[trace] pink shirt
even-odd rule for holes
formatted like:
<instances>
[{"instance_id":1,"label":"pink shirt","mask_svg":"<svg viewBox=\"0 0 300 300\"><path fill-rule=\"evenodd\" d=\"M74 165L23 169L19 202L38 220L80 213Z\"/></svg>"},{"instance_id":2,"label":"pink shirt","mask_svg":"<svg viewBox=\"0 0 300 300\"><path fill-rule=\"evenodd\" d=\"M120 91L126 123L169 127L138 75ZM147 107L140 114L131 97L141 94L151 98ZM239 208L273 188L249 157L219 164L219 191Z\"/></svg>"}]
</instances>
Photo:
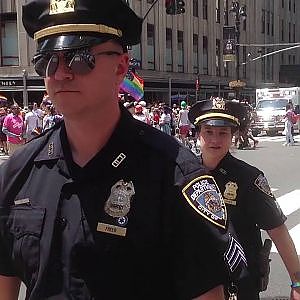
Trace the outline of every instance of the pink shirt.
<instances>
[{"instance_id":1,"label":"pink shirt","mask_svg":"<svg viewBox=\"0 0 300 300\"><path fill-rule=\"evenodd\" d=\"M21 116L21 115L16 116L12 114L10 114L6 116L4 120L3 127L6 127L9 132L19 135L21 135L23 131L23 119ZM20 144L23 142L21 138L15 137L7 136L7 141L14 144Z\"/></svg>"}]
</instances>

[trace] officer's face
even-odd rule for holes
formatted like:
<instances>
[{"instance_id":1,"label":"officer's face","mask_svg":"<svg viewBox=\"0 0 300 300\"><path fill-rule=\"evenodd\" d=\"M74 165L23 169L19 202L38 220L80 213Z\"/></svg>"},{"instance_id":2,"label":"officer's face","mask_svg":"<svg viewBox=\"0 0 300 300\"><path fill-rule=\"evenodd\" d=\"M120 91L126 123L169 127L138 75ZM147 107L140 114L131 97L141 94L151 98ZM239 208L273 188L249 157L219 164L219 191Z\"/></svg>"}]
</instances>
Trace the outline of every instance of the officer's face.
<instances>
[{"instance_id":1,"label":"officer's face","mask_svg":"<svg viewBox=\"0 0 300 300\"><path fill-rule=\"evenodd\" d=\"M201 150L203 154L215 159L218 160L222 159L226 154L231 146L232 140L232 131L230 126L222 127L218 127L206 125L201 125L200 130L198 136L199 141L200 139L200 144Z\"/></svg>"},{"instance_id":2,"label":"officer's face","mask_svg":"<svg viewBox=\"0 0 300 300\"><path fill-rule=\"evenodd\" d=\"M45 84L50 97L57 108L66 118L81 115L85 113L96 113L101 110L108 111L111 106L117 104L117 99L119 90L119 86L123 79L127 71L129 58L127 53L123 53L122 47L113 41L109 41L90 49L90 53L94 55L95 61L94 67L83 72L80 71L80 65L75 67L70 66L67 61L68 53L60 52L56 52L54 57L57 61L57 65L51 65L52 70L46 72Z\"/></svg>"}]
</instances>

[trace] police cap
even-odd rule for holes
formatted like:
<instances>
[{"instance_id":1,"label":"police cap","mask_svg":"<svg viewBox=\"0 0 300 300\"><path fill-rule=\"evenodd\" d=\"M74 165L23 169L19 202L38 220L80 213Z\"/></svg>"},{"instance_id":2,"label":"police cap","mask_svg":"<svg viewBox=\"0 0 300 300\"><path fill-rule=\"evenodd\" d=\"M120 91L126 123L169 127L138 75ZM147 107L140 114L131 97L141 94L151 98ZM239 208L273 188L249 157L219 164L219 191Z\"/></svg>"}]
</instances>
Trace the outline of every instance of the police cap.
<instances>
[{"instance_id":1,"label":"police cap","mask_svg":"<svg viewBox=\"0 0 300 300\"><path fill-rule=\"evenodd\" d=\"M142 28L142 19L135 14L123 0L29 0L23 7L23 13L22 18L24 27L29 35L36 40L38 44L37 51L42 52L73 49L93 46L107 41L113 39L117 41L123 46L139 44Z\"/></svg>"},{"instance_id":2,"label":"police cap","mask_svg":"<svg viewBox=\"0 0 300 300\"><path fill-rule=\"evenodd\" d=\"M240 126L240 122L244 117L245 113L245 109L239 102L233 101L225 100L221 98L215 98L207 100L199 101L191 107L188 115L190 122L195 125L199 125L204 123L211 126L227 126L236 127Z\"/></svg>"}]
</instances>

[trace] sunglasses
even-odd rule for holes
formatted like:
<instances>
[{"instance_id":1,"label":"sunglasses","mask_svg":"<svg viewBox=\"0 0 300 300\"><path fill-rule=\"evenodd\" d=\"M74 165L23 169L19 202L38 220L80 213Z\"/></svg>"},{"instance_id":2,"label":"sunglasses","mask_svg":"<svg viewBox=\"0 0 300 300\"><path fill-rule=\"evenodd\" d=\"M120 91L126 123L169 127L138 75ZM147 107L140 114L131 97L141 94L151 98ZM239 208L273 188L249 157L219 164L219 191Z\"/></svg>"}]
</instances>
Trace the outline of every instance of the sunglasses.
<instances>
[{"instance_id":1,"label":"sunglasses","mask_svg":"<svg viewBox=\"0 0 300 300\"><path fill-rule=\"evenodd\" d=\"M87 74L93 70L95 66L95 56L104 55L112 56L113 55L121 55L123 54L115 51L105 51L93 54L90 53L90 49L79 49L75 50L62 51L62 55L65 65L75 74L79 75L83 75ZM58 67L59 63L59 57L58 52L42 53L35 55L32 61L34 65L35 70L37 74L43 77L48 77L54 75Z\"/></svg>"}]
</instances>

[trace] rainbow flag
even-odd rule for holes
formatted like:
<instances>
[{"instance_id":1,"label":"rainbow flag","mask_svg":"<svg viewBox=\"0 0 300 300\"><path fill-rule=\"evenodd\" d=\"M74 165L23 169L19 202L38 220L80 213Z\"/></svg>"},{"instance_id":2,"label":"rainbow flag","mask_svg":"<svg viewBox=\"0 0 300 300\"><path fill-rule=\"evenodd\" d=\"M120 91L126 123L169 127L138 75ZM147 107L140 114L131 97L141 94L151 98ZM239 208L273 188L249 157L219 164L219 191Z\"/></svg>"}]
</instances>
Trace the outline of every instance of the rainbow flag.
<instances>
[{"instance_id":1,"label":"rainbow flag","mask_svg":"<svg viewBox=\"0 0 300 300\"><path fill-rule=\"evenodd\" d=\"M136 74L135 74L131 71L129 71L121 84L120 87L123 91L131 95L134 99L138 101L139 100L144 96L144 80Z\"/></svg>"}]
</instances>

